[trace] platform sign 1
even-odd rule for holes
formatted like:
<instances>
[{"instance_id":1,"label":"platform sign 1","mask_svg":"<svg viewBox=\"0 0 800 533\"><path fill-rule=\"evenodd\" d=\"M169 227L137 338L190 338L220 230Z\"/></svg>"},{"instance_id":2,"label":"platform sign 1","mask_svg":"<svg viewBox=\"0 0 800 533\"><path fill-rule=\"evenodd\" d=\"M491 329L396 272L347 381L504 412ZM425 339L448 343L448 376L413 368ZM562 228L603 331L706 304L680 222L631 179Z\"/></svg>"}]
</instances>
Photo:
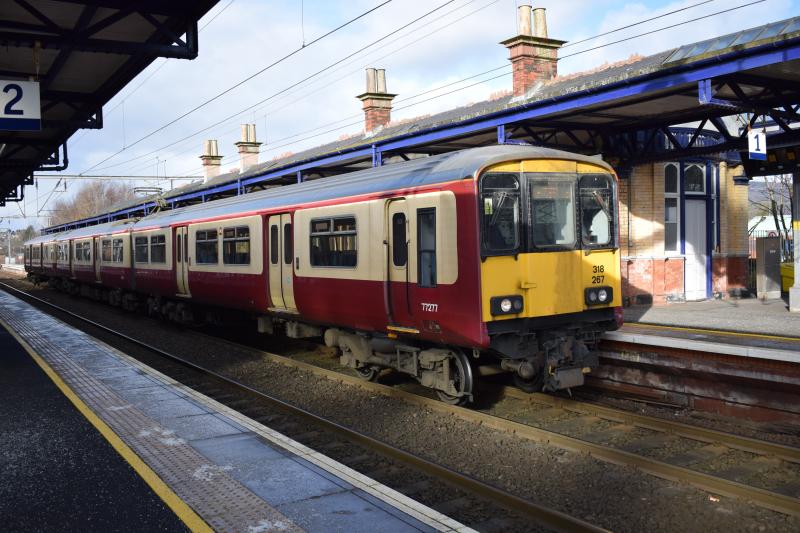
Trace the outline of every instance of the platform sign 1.
<instances>
[{"instance_id":1,"label":"platform sign 1","mask_svg":"<svg viewBox=\"0 0 800 533\"><path fill-rule=\"evenodd\" d=\"M762 131L752 130L748 132L749 160L759 160L763 161L767 159L767 151L766 134Z\"/></svg>"},{"instance_id":2,"label":"platform sign 1","mask_svg":"<svg viewBox=\"0 0 800 533\"><path fill-rule=\"evenodd\" d=\"M41 114L39 82L23 81L0 80L0 130L7 131L36 131L41 130Z\"/></svg>"}]
</instances>

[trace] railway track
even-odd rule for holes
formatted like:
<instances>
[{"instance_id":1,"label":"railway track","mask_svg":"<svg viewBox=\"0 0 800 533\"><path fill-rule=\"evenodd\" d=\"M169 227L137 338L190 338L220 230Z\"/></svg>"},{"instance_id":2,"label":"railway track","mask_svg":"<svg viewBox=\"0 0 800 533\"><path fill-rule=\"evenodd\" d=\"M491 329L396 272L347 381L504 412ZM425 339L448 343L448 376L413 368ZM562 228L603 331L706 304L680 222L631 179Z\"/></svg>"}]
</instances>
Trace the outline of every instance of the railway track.
<instances>
[{"instance_id":1,"label":"railway track","mask_svg":"<svg viewBox=\"0 0 800 533\"><path fill-rule=\"evenodd\" d=\"M564 513L524 499L476 479L314 414L210 369L204 367L11 286L0 281L0 288L72 319L137 347L153 356L149 358L133 357L184 385L242 414L327 455L340 462L379 481L386 477L403 480L403 485L392 487L443 513L456 515L462 523L481 530L534 531L545 529L563 531L602 532L606 530Z\"/></svg>"},{"instance_id":2,"label":"railway track","mask_svg":"<svg viewBox=\"0 0 800 533\"><path fill-rule=\"evenodd\" d=\"M657 477L686 483L714 494L741 499L775 511L800 517L800 449L687 424L675 422L600 405L544 394L528 394L512 387L503 386L494 388L495 397L503 398L502 402L476 410L443 404L421 388L411 391L366 381L338 370L328 368L259 350L260 355L272 361L304 370L325 378L357 386L445 414L454 414L460 418L538 442L546 443L619 465L630 466ZM760 477L775 472L782 480L780 486L767 488L759 485ZM238 343L224 341L240 347Z\"/></svg>"},{"instance_id":3,"label":"railway track","mask_svg":"<svg viewBox=\"0 0 800 533\"><path fill-rule=\"evenodd\" d=\"M271 361L303 370L324 378L357 386L373 392L400 399L410 404L450 415L537 442L544 442L570 451L587 454L604 461L636 468L643 472L662 478L686 483L714 494L741 499L772 510L794 516L800 515L800 449L590 403L542 394L528 394L511 387L494 387L493 396L502 400L476 410L451 406L425 395L430 393L424 389L410 390L364 381L329 364L328 368L265 351L213 335L214 342L225 342L239 350L248 350Z\"/></svg>"}]
</instances>

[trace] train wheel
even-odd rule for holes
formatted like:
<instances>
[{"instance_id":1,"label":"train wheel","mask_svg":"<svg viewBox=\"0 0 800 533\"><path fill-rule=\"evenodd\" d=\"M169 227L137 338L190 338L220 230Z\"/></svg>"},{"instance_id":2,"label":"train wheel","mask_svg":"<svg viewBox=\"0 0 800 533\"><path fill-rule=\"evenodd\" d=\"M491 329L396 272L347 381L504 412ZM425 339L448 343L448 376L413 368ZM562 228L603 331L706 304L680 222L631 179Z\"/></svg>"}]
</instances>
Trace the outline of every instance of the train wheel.
<instances>
[{"instance_id":1,"label":"train wheel","mask_svg":"<svg viewBox=\"0 0 800 533\"><path fill-rule=\"evenodd\" d=\"M473 375L469 359L463 352L456 351L453 366L456 373L453 380L456 390L464 394L457 396L451 395L442 391L437 391L440 400L451 405L463 405L467 403L471 400L473 388Z\"/></svg>"},{"instance_id":2,"label":"train wheel","mask_svg":"<svg viewBox=\"0 0 800 533\"><path fill-rule=\"evenodd\" d=\"M542 368L533 378L525 379L515 372L513 375L513 379L515 386L525 392L530 393L541 392L544 385L544 380L545 374Z\"/></svg>"},{"instance_id":3,"label":"train wheel","mask_svg":"<svg viewBox=\"0 0 800 533\"><path fill-rule=\"evenodd\" d=\"M362 366L355 369L357 376L363 380L372 382L376 381L381 369L375 366Z\"/></svg>"}]
</instances>

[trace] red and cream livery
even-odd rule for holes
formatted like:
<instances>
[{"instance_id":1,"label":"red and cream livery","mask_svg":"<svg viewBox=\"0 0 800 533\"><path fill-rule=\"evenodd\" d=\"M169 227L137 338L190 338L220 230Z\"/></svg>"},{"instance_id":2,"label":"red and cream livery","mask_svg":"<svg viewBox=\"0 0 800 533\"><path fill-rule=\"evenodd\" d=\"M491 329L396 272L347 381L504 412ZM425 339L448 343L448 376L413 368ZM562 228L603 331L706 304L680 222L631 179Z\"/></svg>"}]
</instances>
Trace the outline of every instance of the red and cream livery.
<instances>
[{"instance_id":1,"label":"red and cream livery","mask_svg":"<svg viewBox=\"0 0 800 533\"><path fill-rule=\"evenodd\" d=\"M327 344L341 348L342 362L370 380L385 366L412 375L450 402L465 402L472 398L472 365L490 358L515 374L518 384L528 390L552 390L579 385L597 359L589 350L602 332L618 326L620 297L616 178L608 165L597 159L547 149L517 146L495 146L459 151L152 214L144 218L112 222L39 237L25 244L28 275L129 308L145 307L152 313L188 322L222 309L235 309L257 316L260 331L273 332L278 326L291 336L323 336Z\"/></svg>"}]
</instances>

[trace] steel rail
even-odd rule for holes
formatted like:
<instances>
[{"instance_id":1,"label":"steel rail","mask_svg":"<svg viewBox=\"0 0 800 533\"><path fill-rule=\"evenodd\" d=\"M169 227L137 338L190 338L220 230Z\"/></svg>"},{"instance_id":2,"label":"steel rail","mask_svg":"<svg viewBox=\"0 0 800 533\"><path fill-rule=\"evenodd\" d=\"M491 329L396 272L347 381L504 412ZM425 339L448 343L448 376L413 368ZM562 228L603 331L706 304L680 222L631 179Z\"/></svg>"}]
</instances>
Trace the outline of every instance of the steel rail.
<instances>
[{"instance_id":1,"label":"steel rail","mask_svg":"<svg viewBox=\"0 0 800 533\"><path fill-rule=\"evenodd\" d=\"M675 435L712 444L719 444L729 448L756 454L775 457L791 463L800 463L800 448L788 446L684 423L672 421L596 404L540 393L529 394L511 387L502 387L501 394L534 403L540 403L578 413L588 415L593 415L603 419L624 423L632 426Z\"/></svg>"},{"instance_id":2,"label":"steel rail","mask_svg":"<svg viewBox=\"0 0 800 533\"><path fill-rule=\"evenodd\" d=\"M89 325L147 350L173 362L219 381L258 399L263 400L290 414L310 421L353 442L366 447L382 455L406 464L427 474L438 478L467 491L492 501L501 506L528 515L542 525L558 531L578 531L600 533L609 531L570 515L521 498L492 485L483 482L364 434L319 416L204 367L77 314L71 311L2 282L0 286L7 290L24 296Z\"/></svg>"},{"instance_id":3,"label":"steel rail","mask_svg":"<svg viewBox=\"0 0 800 533\"><path fill-rule=\"evenodd\" d=\"M366 381L360 378L247 346L218 337L208 336L238 348L256 352L274 362L304 370L328 379L356 386L438 412L455 415L462 419L538 442L546 443L574 452L587 454L600 460L624 466L632 466L646 473L671 481L684 482L704 491L751 502L759 506L788 515L800 516L800 499L701 472L625 451L473 410L444 403L438 400L377 383ZM597 410L622 419L627 416L640 427L652 426L652 430L670 432L705 442L718 442L728 447L760 454L771 455L793 462L797 461L800 450L785 446L717 431L602 407ZM554 406L562 398L549 397ZM580 407L570 404L570 408Z\"/></svg>"}]
</instances>

